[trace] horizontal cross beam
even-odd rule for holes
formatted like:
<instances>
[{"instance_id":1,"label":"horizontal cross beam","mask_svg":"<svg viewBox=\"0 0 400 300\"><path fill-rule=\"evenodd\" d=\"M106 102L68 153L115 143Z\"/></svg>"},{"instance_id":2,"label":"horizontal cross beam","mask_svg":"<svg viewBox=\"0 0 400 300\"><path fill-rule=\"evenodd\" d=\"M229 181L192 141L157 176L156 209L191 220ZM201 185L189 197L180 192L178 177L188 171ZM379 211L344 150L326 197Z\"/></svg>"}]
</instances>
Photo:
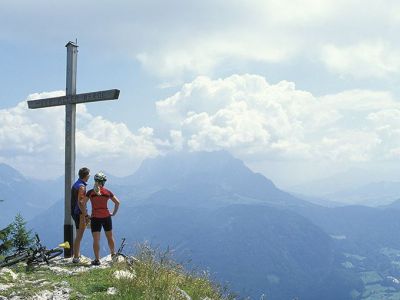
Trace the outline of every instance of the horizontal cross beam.
<instances>
[{"instance_id":1,"label":"horizontal cross beam","mask_svg":"<svg viewBox=\"0 0 400 300\"><path fill-rule=\"evenodd\" d=\"M118 99L120 90L116 89L107 90L73 95L57 97L41 99L37 100L32 100L28 101L28 106L30 109L34 109L47 107L58 106L69 104L74 104L92 102L108 100L113 100Z\"/></svg>"}]
</instances>

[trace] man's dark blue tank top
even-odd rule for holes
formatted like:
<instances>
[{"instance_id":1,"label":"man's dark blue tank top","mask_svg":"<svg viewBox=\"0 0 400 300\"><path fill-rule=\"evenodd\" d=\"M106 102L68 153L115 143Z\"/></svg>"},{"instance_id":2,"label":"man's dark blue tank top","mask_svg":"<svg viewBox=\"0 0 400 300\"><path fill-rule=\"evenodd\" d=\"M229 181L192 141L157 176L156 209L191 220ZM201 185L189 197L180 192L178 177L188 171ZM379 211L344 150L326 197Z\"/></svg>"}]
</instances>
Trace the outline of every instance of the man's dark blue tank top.
<instances>
[{"instance_id":1,"label":"man's dark blue tank top","mask_svg":"<svg viewBox=\"0 0 400 300\"><path fill-rule=\"evenodd\" d=\"M79 215L81 212L81 211L78 204L78 195L80 187L82 186L86 187L87 183L80 179L78 179L74 184L72 187L71 192L71 214Z\"/></svg>"}]
</instances>

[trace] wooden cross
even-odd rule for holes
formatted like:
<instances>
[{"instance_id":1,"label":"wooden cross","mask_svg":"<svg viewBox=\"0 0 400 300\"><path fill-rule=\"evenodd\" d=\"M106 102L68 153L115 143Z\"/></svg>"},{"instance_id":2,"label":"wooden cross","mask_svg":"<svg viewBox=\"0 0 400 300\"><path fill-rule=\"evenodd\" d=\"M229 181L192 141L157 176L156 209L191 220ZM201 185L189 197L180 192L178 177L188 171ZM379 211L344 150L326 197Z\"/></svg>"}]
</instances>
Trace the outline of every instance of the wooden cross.
<instances>
[{"instance_id":1,"label":"wooden cross","mask_svg":"<svg viewBox=\"0 0 400 300\"><path fill-rule=\"evenodd\" d=\"M34 100L28 101L28 107L31 109L65 105L66 109L65 132L65 203L64 226L64 241L68 241L71 245L71 249L65 249L64 256L71 257L72 253L74 238L74 228L72 224L71 209L71 189L75 176L75 139L76 117L76 104L83 103L118 99L120 91L116 89L79 94L76 94L76 82L77 58L78 46L76 42L68 42L66 46L67 48L66 96Z\"/></svg>"}]
</instances>

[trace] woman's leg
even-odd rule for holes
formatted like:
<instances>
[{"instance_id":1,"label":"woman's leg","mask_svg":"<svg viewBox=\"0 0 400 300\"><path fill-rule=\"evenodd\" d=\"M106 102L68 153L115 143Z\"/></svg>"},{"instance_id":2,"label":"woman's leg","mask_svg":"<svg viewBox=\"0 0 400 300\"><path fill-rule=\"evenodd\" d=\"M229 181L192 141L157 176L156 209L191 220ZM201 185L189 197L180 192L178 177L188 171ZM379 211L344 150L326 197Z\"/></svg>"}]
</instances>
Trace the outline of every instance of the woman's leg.
<instances>
[{"instance_id":1,"label":"woman's leg","mask_svg":"<svg viewBox=\"0 0 400 300\"><path fill-rule=\"evenodd\" d=\"M109 217L105 219L104 227L105 233L110 251L111 255L115 254L115 244L112 232L112 220L110 215Z\"/></svg>"},{"instance_id":2,"label":"woman's leg","mask_svg":"<svg viewBox=\"0 0 400 300\"><path fill-rule=\"evenodd\" d=\"M100 236L100 232L98 231L99 232L95 231L97 232L92 232L93 238L93 249L96 261L100 259L99 254L100 245L99 247Z\"/></svg>"},{"instance_id":3,"label":"woman's leg","mask_svg":"<svg viewBox=\"0 0 400 300\"><path fill-rule=\"evenodd\" d=\"M112 232L112 230L108 231L105 231L106 239L107 237L108 244L110 251L111 255L115 254L115 244Z\"/></svg>"}]
</instances>

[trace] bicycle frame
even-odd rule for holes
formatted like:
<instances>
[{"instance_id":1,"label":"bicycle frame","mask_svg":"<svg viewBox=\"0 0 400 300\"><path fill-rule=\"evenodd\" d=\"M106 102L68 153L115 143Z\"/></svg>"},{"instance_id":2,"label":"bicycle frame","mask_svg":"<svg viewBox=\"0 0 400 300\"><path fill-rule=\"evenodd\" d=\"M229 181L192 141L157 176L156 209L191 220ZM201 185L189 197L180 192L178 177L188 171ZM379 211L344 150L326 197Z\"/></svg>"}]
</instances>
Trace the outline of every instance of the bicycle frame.
<instances>
[{"instance_id":1,"label":"bicycle frame","mask_svg":"<svg viewBox=\"0 0 400 300\"><path fill-rule=\"evenodd\" d=\"M129 256L122 253L123 249L126 244L126 239L124 238L122 238L121 244L119 248L114 257L114 259L120 256L124 258L125 262L129 264L129 265L133 265L134 263L138 261L137 259L132 256Z\"/></svg>"},{"instance_id":2,"label":"bicycle frame","mask_svg":"<svg viewBox=\"0 0 400 300\"><path fill-rule=\"evenodd\" d=\"M127 239L123 238L122 237L122 241L120 246L118 250L117 251L117 255L120 254L122 254L123 249L126 244L125 241Z\"/></svg>"},{"instance_id":3,"label":"bicycle frame","mask_svg":"<svg viewBox=\"0 0 400 300\"><path fill-rule=\"evenodd\" d=\"M16 264L16 263L25 261L29 266L35 264L39 264L42 262L46 262L46 264L49 264L49 260L54 258L59 255L62 254L63 250L62 248L69 248L69 244L67 243L60 244L58 248L48 249L42 245L38 234L35 234L35 240L36 238L35 244L31 247L17 250L17 252L11 255L6 257L1 263L0 261L0 267L5 266Z\"/></svg>"}]
</instances>

